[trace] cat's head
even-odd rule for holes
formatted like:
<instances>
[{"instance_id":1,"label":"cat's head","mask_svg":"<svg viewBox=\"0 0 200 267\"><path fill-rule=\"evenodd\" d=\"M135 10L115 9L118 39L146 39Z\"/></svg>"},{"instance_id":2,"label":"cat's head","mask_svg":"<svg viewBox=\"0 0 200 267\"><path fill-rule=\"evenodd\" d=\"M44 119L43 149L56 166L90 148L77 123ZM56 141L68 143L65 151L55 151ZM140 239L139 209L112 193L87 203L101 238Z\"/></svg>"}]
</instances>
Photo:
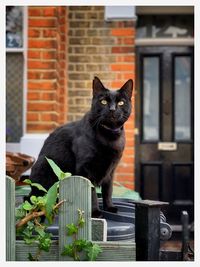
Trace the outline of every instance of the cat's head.
<instances>
[{"instance_id":1,"label":"cat's head","mask_svg":"<svg viewBox=\"0 0 200 267\"><path fill-rule=\"evenodd\" d=\"M106 131L114 133L120 133L123 127L123 125L129 117L131 112L131 101L133 86L133 82L130 78L119 90L110 90L104 87L104 86L98 77L95 77L93 81L93 95L91 112L92 116L92 125Z\"/></svg>"}]
</instances>

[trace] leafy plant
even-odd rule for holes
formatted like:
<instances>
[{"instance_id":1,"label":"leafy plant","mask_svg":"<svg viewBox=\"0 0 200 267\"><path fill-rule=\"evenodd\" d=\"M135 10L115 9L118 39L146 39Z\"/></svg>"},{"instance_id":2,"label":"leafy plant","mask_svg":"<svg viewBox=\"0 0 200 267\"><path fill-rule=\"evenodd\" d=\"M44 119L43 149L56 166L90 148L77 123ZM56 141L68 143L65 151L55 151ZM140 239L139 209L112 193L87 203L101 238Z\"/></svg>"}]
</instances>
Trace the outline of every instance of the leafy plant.
<instances>
[{"instance_id":1,"label":"leafy plant","mask_svg":"<svg viewBox=\"0 0 200 267\"><path fill-rule=\"evenodd\" d=\"M85 259L83 260L94 261L95 261L97 257L102 251L102 250L99 245L95 244L94 244L90 241L89 241L82 239L78 239L78 233L85 223L85 220L83 214L85 213L79 209L78 210L78 221L76 225L74 223L66 225L67 231L67 236L71 236L73 240L71 244L68 244L64 246L64 251L63 249L62 256L67 255L71 257L76 261L80 261L81 257L80 255L84 252Z\"/></svg>"},{"instance_id":2,"label":"leafy plant","mask_svg":"<svg viewBox=\"0 0 200 267\"><path fill-rule=\"evenodd\" d=\"M41 185L37 183L32 183L29 178L23 181L31 186L33 186L46 193L42 196L36 196L32 195L29 201L25 200L16 210L16 233L21 236L26 244L32 244L33 242L37 242L38 248L36 255L28 254L28 259L31 261L38 261L42 251L48 252L51 246L52 242L52 234L47 232L48 225L52 224L59 207L60 207L65 200L63 200L57 203L58 199L59 181L65 179L71 175L71 173L66 173L61 170L56 164L53 160L46 158L51 167L58 178L58 181L51 186L48 191ZM81 239L77 239L77 235L80 228L82 228L85 222L83 215L83 211L78 210L78 221L77 225L73 224L73 223L66 226L67 228L67 235L73 237L73 243L65 246L63 253L63 255L68 255L74 258L74 260L80 260L79 253L84 250L86 256L85 260L95 260L97 256L101 251L101 248L97 245L89 241ZM47 217L48 224L45 224L41 217Z\"/></svg>"}]
</instances>

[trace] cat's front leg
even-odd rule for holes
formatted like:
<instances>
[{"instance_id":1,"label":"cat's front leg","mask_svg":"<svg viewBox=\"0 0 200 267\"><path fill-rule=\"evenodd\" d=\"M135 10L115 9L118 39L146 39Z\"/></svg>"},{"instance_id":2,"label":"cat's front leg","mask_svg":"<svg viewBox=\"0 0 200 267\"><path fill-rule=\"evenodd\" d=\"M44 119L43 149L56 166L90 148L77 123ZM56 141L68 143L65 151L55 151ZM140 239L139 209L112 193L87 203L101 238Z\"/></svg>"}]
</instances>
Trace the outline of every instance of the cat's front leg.
<instances>
[{"instance_id":1,"label":"cat's front leg","mask_svg":"<svg viewBox=\"0 0 200 267\"><path fill-rule=\"evenodd\" d=\"M111 178L109 179L105 182L102 185L102 192L103 204L103 208L106 212L107 211L114 213L117 213L117 207L113 205L112 200L113 181L113 179Z\"/></svg>"},{"instance_id":2,"label":"cat's front leg","mask_svg":"<svg viewBox=\"0 0 200 267\"><path fill-rule=\"evenodd\" d=\"M95 218L102 218L103 216L101 210L99 208L98 200L95 187L92 187L92 217Z\"/></svg>"}]
</instances>

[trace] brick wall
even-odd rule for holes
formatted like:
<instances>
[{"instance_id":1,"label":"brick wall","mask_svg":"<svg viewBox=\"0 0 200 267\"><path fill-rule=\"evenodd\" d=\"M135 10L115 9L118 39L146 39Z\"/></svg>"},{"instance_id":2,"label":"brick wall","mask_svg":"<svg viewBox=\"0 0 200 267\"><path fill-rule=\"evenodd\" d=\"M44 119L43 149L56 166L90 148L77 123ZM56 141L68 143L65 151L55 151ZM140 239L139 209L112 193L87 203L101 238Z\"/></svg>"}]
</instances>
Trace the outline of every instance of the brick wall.
<instances>
[{"instance_id":1,"label":"brick wall","mask_svg":"<svg viewBox=\"0 0 200 267\"><path fill-rule=\"evenodd\" d=\"M69 40L68 51L68 88L69 100L68 121L79 119L90 107L90 101L92 94L92 80L95 75L99 77L108 88L116 89L121 87L125 83L127 79L131 78L135 81L135 54L134 45L135 29L134 21L118 21L106 22L104 19L104 7L98 6L71 6L68 11L69 31L68 35ZM133 93L133 109L130 118L126 124L126 147L123 156L116 173L116 179L129 188L134 188L134 102L135 98Z\"/></svg>"},{"instance_id":2,"label":"brick wall","mask_svg":"<svg viewBox=\"0 0 200 267\"><path fill-rule=\"evenodd\" d=\"M104 19L104 7L97 6L45 7L28 7L28 80L27 89L28 93L27 98L27 133L44 133L49 132L67 121L73 121L81 118L86 111L90 108L92 92L92 80L95 75L99 77L108 88L116 89L121 87L129 78L135 79L135 57L134 46L135 28L134 21L118 21L106 22ZM125 127L126 131L126 147L121 161L117 169L116 175L115 179L130 188L134 188L134 105L135 99L133 94L133 106L132 113Z\"/></svg>"},{"instance_id":3,"label":"brick wall","mask_svg":"<svg viewBox=\"0 0 200 267\"><path fill-rule=\"evenodd\" d=\"M66 121L67 107L67 86L66 57L67 59L66 50L67 24L67 9L64 7L28 7L28 47L27 64L28 68L27 101L27 133L49 132Z\"/></svg>"}]
</instances>

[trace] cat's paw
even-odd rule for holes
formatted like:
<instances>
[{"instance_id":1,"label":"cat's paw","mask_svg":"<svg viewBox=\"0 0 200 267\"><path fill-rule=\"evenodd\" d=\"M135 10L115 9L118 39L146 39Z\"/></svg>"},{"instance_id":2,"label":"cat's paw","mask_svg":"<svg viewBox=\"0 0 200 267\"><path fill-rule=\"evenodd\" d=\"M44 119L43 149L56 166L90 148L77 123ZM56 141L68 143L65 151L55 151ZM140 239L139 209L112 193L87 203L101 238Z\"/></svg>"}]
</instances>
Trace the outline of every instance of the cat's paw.
<instances>
[{"instance_id":1,"label":"cat's paw","mask_svg":"<svg viewBox=\"0 0 200 267\"><path fill-rule=\"evenodd\" d=\"M118 209L118 208L114 206L109 206L111 207L108 207L104 210L112 213L117 213Z\"/></svg>"},{"instance_id":2,"label":"cat's paw","mask_svg":"<svg viewBox=\"0 0 200 267\"><path fill-rule=\"evenodd\" d=\"M101 210L100 209L96 209L92 211L92 218L103 218L103 214Z\"/></svg>"}]
</instances>

